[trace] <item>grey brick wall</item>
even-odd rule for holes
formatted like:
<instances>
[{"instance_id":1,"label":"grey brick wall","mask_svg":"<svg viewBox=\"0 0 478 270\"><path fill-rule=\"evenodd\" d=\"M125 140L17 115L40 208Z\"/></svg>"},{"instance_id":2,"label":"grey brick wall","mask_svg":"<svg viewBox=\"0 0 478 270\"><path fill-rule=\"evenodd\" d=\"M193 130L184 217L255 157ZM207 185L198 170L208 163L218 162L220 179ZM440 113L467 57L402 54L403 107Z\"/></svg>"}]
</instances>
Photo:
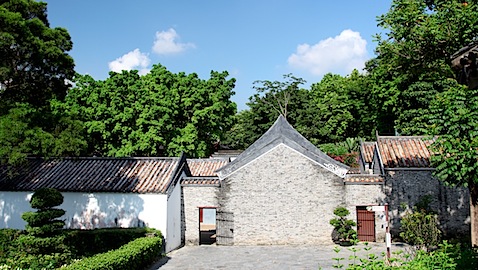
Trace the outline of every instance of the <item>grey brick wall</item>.
<instances>
[{"instance_id":1,"label":"grey brick wall","mask_svg":"<svg viewBox=\"0 0 478 270\"><path fill-rule=\"evenodd\" d=\"M391 223L392 232L397 234L400 228L400 223L401 217L405 214L405 210L400 207L402 203L410 206L414 206L418 202L422 196L430 195L433 200L430 205L432 209L438 213L441 226L445 234L450 236L459 235L457 236L469 234L469 191L465 188L449 187L444 185L438 180L434 178L431 171L386 171L385 186L385 193L387 196L387 201L390 205Z\"/></svg>"},{"instance_id":2,"label":"grey brick wall","mask_svg":"<svg viewBox=\"0 0 478 270\"><path fill-rule=\"evenodd\" d=\"M185 244L188 245L195 244L195 245L199 244L199 207L210 206L218 206L216 194L218 187L204 186L183 186L183 193L185 232Z\"/></svg>"},{"instance_id":3,"label":"grey brick wall","mask_svg":"<svg viewBox=\"0 0 478 270\"><path fill-rule=\"evenodd\" d=\"M234 245L253 245L286 244L290 245L331 243L332 226L328 223L333 216L333 208L345 203L344 199L345 187L341 178L321 167L285 145L280 145L237 171L225 179L218 194L221 210L234 212Z\"/></svg>"}]
</instances>

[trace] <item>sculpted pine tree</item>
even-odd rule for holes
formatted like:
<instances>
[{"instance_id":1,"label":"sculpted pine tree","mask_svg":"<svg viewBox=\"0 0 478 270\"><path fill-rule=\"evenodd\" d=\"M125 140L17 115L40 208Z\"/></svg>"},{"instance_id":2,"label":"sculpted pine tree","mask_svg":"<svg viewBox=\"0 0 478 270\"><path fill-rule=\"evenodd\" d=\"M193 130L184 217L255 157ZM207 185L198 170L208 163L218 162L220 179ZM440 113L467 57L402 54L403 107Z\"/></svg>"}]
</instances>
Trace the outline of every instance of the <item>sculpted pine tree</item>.
<instances>
[{"instance_id":1,"label":"sculpted pine tree","mask_svg":"<svg viewBox=\"0 0 478 270\"><path fill-rule=\"evenodd\" d=\"M22 218L27 222L26 229L28 234L20 241L29 254L51 254L65 251L65 247L63 243L63 239L61 235L61 229L64 227L65 221L58 219L65 214L65 211L61 209L55 208L63 203L63 195L55 189L47 188L40 188L32 196L30 203L32 208L38 210L34 212L26 212L22 214Z\"/></svg>"}]
</instances>

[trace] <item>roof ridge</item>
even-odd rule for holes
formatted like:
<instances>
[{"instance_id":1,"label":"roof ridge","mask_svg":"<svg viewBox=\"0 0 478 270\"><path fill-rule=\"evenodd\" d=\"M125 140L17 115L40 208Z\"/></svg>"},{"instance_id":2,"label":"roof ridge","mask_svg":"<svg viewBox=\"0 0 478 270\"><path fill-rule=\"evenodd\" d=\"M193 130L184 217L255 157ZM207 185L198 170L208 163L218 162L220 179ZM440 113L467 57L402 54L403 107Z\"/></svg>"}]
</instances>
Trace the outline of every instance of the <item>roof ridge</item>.
<instances>
[{"instance_id":1,"label":"roof ridge","mask_svg":"<svg viewBox=\"0 0 478 270\"><path fill-rule=\"evenodd\" d=\"M45 161L52 160L178 160L181 158L179 157L27 157L27 160L41 160Z\"/></svg>"}]
</instances>

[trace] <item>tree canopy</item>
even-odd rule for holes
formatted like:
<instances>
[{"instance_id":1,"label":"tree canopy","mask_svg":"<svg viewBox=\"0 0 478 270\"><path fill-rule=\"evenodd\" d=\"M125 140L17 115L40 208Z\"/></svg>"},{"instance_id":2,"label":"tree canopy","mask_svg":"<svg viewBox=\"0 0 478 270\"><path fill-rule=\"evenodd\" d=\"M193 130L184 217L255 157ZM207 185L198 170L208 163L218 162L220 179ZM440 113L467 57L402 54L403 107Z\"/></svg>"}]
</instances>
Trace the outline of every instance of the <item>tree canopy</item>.
<instances>
[{"instance_id":1,"label":"tree canopy","mask_svg":"<svg viewBox=\"0 0 478 270\"><path fill-rule=\"evenodd\" d=\"M370 78L374 81L372 89L377 107L378 127L380 132L386 134L394 133L396 129L402 135L422 134L427 131L423 128L427 123L427 119L422 116L428 114L430 102L436 94L445 91L449 86L448 78L454 77L454 73L450 66L450 56L456 51L476 38L478 23L476 13L478 8L475 1L470 1L466 4L462 1L394 0L389 11L378 17L378 25L387 32L384 36L380 35L376 36L378 44L376 51L377 57L366 63Z\"/></svg>"},{"instance_id":2,"label":"tree canopy","mask_svg":"<svg viewBox=\"0 0 478 270\"><path fill-rule=\"evenodd\" d=\"M11 0L9 1L1 1L0 10L0 113L4 114L18 102L31 104L34 108L49 106L49 100L54 97L59 98L64 97L69 86L67 82L74 76L74 61L68 53L72 48L72 42L66 28L50 28L47 18L47 3L28 0Z\"/></svg>"},{"instance_id":3,"label":"tree canopy","mask_svg":"<svg viewBox=\"0 0 478 270\"><path fill-rule=\"evenodd\" d=\"M50 102L53 98L62 100L66 94L69 87L68 81L72 79L74 72L74 61L68 53L72 48L72 43L68 32L62 28L50 28L47 18L46 3L29 0L12 0L8 1L0 1L0 162L16 163L27 156L47 156L78 155L86 145L81 136L81 124L66 117L61 113L54 114L51 109Z\"/></svg>"},{"instance_id":4,"label":"tree canopy","mask_svg":"<svg viewBox=\"0 0 478 270\"><path fill-rule=\"evenodd\" d=\"M235 79L227 79L228 73L212 71L210 79L202 80L194 73L187 75L183 73L174 74L159 64L153 66L151 72L143 76L139 76L137 71L124 71L120 73L111 72L110 77L103 81L95 81L90 75L77 75L74 81L76 85L69 91L65 102L56 102L56 111L67 111L70 117L83 121L88 137L88 154L104 156L157 156L161 155L176 156L183 152L194 157L206 157L214 151L213 146L222 138L224 131L231 127L237 106L229 99L233 94Z\"/></svg>"}]
</instances>

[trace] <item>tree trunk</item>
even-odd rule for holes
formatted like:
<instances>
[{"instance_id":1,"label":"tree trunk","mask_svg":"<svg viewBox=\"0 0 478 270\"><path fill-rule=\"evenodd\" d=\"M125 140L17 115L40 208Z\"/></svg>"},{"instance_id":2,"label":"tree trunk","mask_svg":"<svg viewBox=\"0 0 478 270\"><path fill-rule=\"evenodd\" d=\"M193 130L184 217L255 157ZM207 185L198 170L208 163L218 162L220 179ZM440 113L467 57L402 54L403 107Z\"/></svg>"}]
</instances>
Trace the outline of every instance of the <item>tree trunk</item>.
<instances>
[{"instance_id":1,"label":"tree trunk","mask_svg":"<svg viewBox=\"0 0 478 270\"><path fill-rule=\"evenodd\" d=\"M471 230L471 243L473 247L478 247L478 183L477 183L472 180L469 185L470 197L470 208Z\"/></svg>"}]
</instances>

